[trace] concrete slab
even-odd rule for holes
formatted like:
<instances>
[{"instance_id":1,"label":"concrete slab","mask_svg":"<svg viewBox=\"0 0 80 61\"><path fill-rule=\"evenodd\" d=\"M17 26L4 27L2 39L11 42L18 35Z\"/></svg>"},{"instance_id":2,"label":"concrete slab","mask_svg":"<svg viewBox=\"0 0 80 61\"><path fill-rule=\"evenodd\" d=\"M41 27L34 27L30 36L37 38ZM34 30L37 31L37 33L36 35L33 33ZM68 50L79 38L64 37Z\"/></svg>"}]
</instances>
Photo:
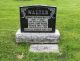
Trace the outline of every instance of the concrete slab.
<instances>
[{"instance_id":1,"label":"concrete slab","mask_svg":"<svg viewBox=\"0 0 80 61\"><path fill-rule=\"evenodd\" d=\"M35 52L43 53L41 52L52 53L50 52L55 53L59 53L59 49L58 44L33 44L30 46L30 50L28 51L36 53Z\"/></svg>"}]
</instances>

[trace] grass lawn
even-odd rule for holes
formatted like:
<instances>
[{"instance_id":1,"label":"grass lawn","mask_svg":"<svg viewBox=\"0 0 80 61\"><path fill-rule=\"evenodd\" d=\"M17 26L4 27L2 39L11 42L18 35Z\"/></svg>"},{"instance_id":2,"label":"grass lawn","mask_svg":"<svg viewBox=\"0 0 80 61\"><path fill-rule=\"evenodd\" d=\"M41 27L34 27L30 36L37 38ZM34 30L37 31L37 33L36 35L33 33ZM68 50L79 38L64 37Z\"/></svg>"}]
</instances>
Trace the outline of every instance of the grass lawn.
<instances>
[{"instance_id":1,"label":"grass lawn","mask_svg":"<svg viewBox=\"0 0 80 61\"><path fill-rule=\"evenodd\" d=\"M80 0L31 0L29 1L25 0L27 1L13 0L0 0L0 61L80 61ZM59 44L61 53L60 54L48 53L32 53L28 51L29 47L29 44L28 43L24 43L18 44L15 42L15 34L19 27L20 27L19 24L19 6L24 5L32 5L34 4L42 4L52 6L57 6L57 17L56 28L58 28L61 34L60 42ZM22 52L24 57L21 59L17 58L17 55L22 54Z\"/></svg>"}]
</instances>

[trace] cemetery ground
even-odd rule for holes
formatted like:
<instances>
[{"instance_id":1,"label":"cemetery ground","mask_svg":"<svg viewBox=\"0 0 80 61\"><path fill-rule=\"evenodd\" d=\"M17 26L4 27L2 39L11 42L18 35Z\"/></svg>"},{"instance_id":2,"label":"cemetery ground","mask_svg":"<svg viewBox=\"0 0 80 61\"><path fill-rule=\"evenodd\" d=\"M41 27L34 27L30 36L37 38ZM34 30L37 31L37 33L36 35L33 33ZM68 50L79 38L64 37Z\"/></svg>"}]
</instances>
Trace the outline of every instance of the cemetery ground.
<instances>
[{"instance_id":1,"label":"cemetery ground","mask_svg":"<svg viewBox=\"0 0 80 61\"><path fill-rule=\"evenodd\" d=\"M80 61L80 0L32 0L28 1L12 0L0 0L0 61ZM51 53L32 53L28 51L29 47L30 44L26 43L22 43L18 44L14 41L16 41L15 38L15 34L19 27L20 27L19 24L19 6L24 5L32 5L35 4L43 4L51 6L57 6L57 17L56 28L59 29L59 30L61 34L59 45L60 49L60 53L59 54Z\"/></svg>"}]
</instances>

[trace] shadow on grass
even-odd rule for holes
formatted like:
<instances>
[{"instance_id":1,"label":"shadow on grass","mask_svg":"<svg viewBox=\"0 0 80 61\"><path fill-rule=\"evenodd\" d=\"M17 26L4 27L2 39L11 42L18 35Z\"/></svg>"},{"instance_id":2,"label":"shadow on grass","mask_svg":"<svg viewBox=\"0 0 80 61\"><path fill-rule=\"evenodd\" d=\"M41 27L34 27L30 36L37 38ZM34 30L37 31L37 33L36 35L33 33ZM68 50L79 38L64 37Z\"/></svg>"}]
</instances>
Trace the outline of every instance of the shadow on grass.
<instances>
[{"instance_id":1,"label":"shadow on grass","mask_svg":"<svg viewBox=\"0 0 80 61\"><path fill-rule=\"evenodd\" d=\"M18 43L14 42L19 46L25 46L29 47L30 45L30 43L24 42Z\"/></svg>"}]
</instances>

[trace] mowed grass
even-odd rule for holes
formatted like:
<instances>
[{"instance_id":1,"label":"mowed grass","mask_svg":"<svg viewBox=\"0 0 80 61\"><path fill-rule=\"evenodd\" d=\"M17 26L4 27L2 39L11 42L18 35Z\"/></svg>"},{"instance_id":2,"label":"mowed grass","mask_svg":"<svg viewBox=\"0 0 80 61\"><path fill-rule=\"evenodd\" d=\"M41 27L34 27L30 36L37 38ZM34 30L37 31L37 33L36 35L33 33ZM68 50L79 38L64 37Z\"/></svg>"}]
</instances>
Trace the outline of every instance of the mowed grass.
<instances>
[{"instance_id":1,"label":"mowed grass","mask_svg":"<svg viewBox=\"0 0 80 61\"><path fill-rule=\"evenodd\" d=\"M24 1L16 0L0 0L0 61L80 61L80 0L29 0L31 1L27 0L22 0ZM52 6L57 6L57 15L56 28L59 29L59 30L61 34L60 43L59 42L60 50L60 54L48 53L32 53L28 51L30 44L26 43L17 44L15 39L15 34L19 27L20 27L19 22L20 18L19 20L19 7L23 5L33 5L36 4L40 4ZM21 59L17 58L18 53L19 54L22 54L22 52L24 57Z\"/></svg>"}]
</instances>

